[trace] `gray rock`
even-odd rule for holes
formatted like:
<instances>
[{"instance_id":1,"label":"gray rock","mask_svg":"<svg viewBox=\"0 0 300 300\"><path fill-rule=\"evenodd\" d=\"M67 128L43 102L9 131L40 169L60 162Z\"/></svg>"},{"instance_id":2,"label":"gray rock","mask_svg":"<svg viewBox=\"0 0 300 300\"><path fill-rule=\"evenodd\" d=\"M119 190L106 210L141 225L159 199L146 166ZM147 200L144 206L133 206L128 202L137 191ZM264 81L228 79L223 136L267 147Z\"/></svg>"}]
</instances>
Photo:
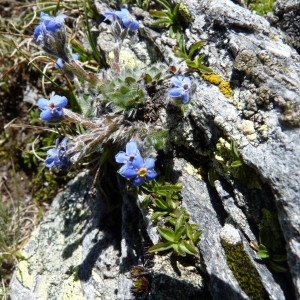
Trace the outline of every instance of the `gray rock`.
<instances>
[{"instance_id":1,"label":"gray rock","mask_svg":"<svg viewBox=\"0 0 300 300\"><path fill-rule=\"evenodd\" d=\"M277 26L286 33L286 37L285 41L299 51L300 49L300 41L299 43L300 33L299 27L300 19L300 4L298 0L292 0L288 1L282 0L277 0L274 5L274 12L268 15L268 18L273 25Z\"/></svg>"}]
</instances>

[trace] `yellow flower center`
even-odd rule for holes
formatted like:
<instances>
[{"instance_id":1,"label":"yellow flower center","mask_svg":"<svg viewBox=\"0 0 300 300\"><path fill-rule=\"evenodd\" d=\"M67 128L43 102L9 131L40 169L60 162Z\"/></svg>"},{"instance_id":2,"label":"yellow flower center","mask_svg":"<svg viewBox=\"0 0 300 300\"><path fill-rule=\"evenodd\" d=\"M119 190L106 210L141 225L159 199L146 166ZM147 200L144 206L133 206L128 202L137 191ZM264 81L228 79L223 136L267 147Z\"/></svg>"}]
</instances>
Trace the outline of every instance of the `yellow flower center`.
<instances>
[{"instance_id":1,"label":"yellow flower center","mask_svg":"<svg viewBox=\"0 0 300 300\"><path fill-rule=\"evenodd\" d=\"M145 168L140 168L137 173L139 173L137 174L141 177L144 177L147 173L147 169Z\"/></svg>"}]
</instances>

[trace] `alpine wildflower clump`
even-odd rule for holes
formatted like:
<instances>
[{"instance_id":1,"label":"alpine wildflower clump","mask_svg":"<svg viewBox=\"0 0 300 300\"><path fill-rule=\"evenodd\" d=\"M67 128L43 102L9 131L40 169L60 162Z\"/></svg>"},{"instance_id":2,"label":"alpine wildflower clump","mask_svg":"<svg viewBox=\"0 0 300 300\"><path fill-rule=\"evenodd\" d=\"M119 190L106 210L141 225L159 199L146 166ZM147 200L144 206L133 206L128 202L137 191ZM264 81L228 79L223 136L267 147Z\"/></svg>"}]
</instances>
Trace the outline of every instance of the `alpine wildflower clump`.
<instances>
[{"instance_id":1,"label":"alpine wildflower clump","mask_svg":"<svg viewBox=\"0 0 300 300\"><path fill-rule=\"evenodd\" d=\"M187 212L180 206L180 196L181 184L168 183L169 167L162 163L165 160L156 160L157 155L167 156L165 152L169 133L168 120L174 116L162 117L175 110L168 110L169 102L167 96L179 100L180 104L190 103L192 82L188 75L182 75L163 62L153 64L135 54L133 42L137 39L141 21L136 20L126 8L104 12L102 20L106 24L100 28L112 36L112 42L106 51L98 44L103 42L99 38L96 45L87 28L90 49L85 53L81 50L86 48L76 40L76 34L67 37L71 30L65 23L66 15L51 16L42 12L40 16L40 22L34 30L33 39L38 46L51 56L55 71L49 77L64 96L52 92L35 102L40 111L40 119L46 123L63 138L56 139L55 146L45 153L44 165L52 171L74 172L79 167L89 168L96 173L92 188L96 186L99 177L99 191L107 195L116 194L119 201L121 195L129 186L134 195L142 194L149 202L149 206L154 212L152 221L156 222L158 218L165 227L159 229L158 232L162 238L166 231L170 232L169 226L174 225L174 234L154 248L153 252L171 250L182 256L197 255L196 244L200 235L195 224L190 225ZM116 174L128 180L115 181ZM93 63L100 64L91 68L89 64L91 57ZM132 55L138 63L130 63ZM86 14L86 26L90 25ZM66 82L66 86L61 87L61 82ZM60 75L64 80L56 81ZM119 190L112 184L117 183ZM171 83L171 89L165 88ZM119 148L125 145L125 151ZM49 89L44 89L45 95ZM72 42L75 52L71 48ZM164 167L167 174L163 174Z\"/></svg>"}]
</instances>

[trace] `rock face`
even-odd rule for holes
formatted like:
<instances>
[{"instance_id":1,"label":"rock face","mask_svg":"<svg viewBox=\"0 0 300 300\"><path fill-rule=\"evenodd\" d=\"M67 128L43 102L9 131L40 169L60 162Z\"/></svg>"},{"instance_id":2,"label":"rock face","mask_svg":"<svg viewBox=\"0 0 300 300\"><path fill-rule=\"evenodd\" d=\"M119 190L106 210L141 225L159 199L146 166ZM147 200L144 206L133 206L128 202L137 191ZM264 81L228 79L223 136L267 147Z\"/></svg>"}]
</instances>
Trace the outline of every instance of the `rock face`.
<instances>
[{"instance_id":1,"label":"rock face","mask_svg":"<svg viewBox=\"0 0 300 300\"><path fill-rule=\"evenodd\" d=\"M192 97L193 105L185 117L175 112L164 112L162 118L170 130L170 145L177 154L173 158L167 152L166 159L173 168L174 180L183 182L182 204L190 214L193 222L199 225L203 233L198 245L201 255L200 260L185 261L172 257L156 255L150 268L149 294L140 297L149 299L300 299L300 220L299 216L300 168L299 108L300 104L300 56L292 46L299 49L295 43L286 44L293 32L284 33L285 25L275 28L267 20L228 0L188 0L187 4L195 19L186 33L191 43L204 38L207 42L204 49L210 67L226 81L231 81L232 97L225 97L222 86L212 84L195 73L191 75L195 86ZM81 174L54 200L51 208L24 250L25 260L20 263L11 282L11 299L135 299L131 292L130 267L141 263L144 247L157 241L147 217L147 212L139 209L141 199L125 190L122 183L116 177L111 186L119 191L119 198L112 192L108 200L97 190L94 195L89 193L93 179L87 174ZM258 225L261 221L263 208L276 211L286 246L289 271L282 274L273 271L258 259L249 242L258 239ZM213 156L220 138L229 138L233 140L246 166L246 180L242 182L220 167ZM180 63L172 51L166 32L158 33L147 28L147 15L141 14L146 26L141 28L138 36L142 45L150 40L153 52L145 59L149 64L154 53L161 56L167 64L174 65ZM257 283L254 287L252 279L245 283L253 289L247 290L232 268L232 262L228 251L237 251L253 271ZM199 170L213 168L217 171L210 181ZM253 190L247 183L252 182L254 173L262 188ZM141 55L138 46L130 45L134 54ZM98 5L101 14L106 8Z\"/></svg>"},{"instance_id":2,"label":"rock face","mask_svg":"<svg viewBox=\"0 0 300 300\"><path fill-rule=\"evenodd\" d=\"M299 34L300 11L300 3L296 0L288 1L280 0L276 0L274 7L274 14L269 15L270 22L275 25L280 27L284 31L286 36L285 41L296 49L299 54L300 48L299 38L300 32Z\"/></svg>"}]
</instances>

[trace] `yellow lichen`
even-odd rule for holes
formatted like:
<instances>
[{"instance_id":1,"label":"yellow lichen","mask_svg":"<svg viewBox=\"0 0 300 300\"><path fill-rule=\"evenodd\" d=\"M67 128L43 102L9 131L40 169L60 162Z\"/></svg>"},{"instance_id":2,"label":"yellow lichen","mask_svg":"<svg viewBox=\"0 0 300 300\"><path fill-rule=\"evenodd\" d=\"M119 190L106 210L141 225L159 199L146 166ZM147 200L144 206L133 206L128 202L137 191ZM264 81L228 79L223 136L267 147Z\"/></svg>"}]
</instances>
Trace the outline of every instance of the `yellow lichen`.
<instances>
[{"instance_id":1,"label":"yellow lichen","mask_svg":"<svg viewBox=\"0 0 300 300\"><path fill-rule=\"evenodd\" d=\"M230 98L232 95L233 91L231 85L232 84L228 81L223 81L221 76L217 74L201 74L201 77L212 84L217 85L226 98Z\"/></svg>"},{"instance_id":2,"label":"yellow lichen","mask_svg":"<svg viewBox=\"0 0 300 300\"><path fill-rule=\"evenodd\" d=\"M189 175L192 175L198 177L201 181L202 179L202 177L200 173L199 175L199 170L197 169L192 165L188 163L187 163L185 167L185 169Z\"/></svg>"},{"instance_id":3,"label":"yellow lichen","mask_svg":"<svg viewBox=\"0 0 300 300\"><path fill-rule=\"evenodd\" d=\"M23 260L21 261L20 261L18 266L17 277L20 282L22 282L22 285L30 290L33 289L34 281L34 276L31 274L30 274L28 262L27 260ZM24 254L23 252L22 255Z\"/></svg>"},{"instance_id":4,"label":"yellow lichen","mask_svg":"<svg viewBox=\"0 0 300 300\"><path fill-rule=\"evenodd\" d=\"M125 66L132 69L137 68L141 68L145 66L145 65L142 61L137 58L133 52L127 49L125 50L121 50L120 52L119 59L122 66ZM114 55L113 51L108 53L108 63L111 65L114 59Z\"/></svg>"},{"instance_id":5,"label":"yellow lichen","mask_svg":"<svg viewBox=\"0 0 300 300\"><path fill-rule=\"evenodd\" d=\"M231 87L231 83L228 81L222 81L218 86L220 90L224 95L226 98L230 98L231 97L233 92Z\"/></svg>"},{"instance_id":6,"label":"yellow lichen","mask_svg":"<svg viewBox=\"0 0 300 300\"><path fill-rule=\"evenodd\" d=\"M216 74L201 74L202 78L207 81L215 85L219 85L222 81L222 77L220 75Z\"/></svg>"}]
</instances>

